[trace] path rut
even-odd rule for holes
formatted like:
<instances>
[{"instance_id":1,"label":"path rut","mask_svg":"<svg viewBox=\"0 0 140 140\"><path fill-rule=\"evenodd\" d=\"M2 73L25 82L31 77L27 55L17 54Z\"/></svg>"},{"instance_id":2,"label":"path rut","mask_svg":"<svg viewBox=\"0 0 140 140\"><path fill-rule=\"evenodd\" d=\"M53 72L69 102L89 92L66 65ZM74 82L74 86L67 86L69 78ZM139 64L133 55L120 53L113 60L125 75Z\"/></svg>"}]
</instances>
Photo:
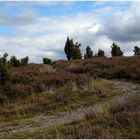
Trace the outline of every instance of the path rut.
<instances>
[{"instance_id":1,"label":"path rut","mask_svg":"<svg viewBox=\"0 0 140 140\"><path fill-rule=\"evenodd\" d=\"M70 111L57 114L58 115L49 116L41 114L33 117L34 118L24 119L24 123L20 124L16 126L8 126L1 128L0 129L0 135L1 135L8 132L23 132L27 131L29 132L33 132L39 129L40 128L47 128L51 126L59 125L69 123L73 121L75 121L84 118L86 112L91 109L96 109L97 111L99 107L101 109L109 102L108 101L102 102L101 102L92 106L86 107L81 107L75 110ZM140 91L140 85L130 82L124 82L115 80L111 80L116 86L114 90L118 91L119 90L120 90L126 93L124 94L128 94L130 93L132 94ZM117 97L122 95L116 95L112 100Z\"/></svg>"}]
</instances>

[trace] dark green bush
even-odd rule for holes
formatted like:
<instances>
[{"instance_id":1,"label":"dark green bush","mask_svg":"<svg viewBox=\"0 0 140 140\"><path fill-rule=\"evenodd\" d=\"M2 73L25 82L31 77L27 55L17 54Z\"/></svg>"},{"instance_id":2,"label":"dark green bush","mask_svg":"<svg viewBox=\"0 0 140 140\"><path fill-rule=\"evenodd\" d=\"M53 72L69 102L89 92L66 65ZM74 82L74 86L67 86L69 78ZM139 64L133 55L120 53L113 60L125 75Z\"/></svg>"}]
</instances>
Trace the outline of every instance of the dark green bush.
<instances>
[{"instance_id":1,"label":"dark green bush","mask_svg":"<svg viewBox=\"0 0 140 140\"><path fill-rule=\"evenodd\" d=\"M87 46L86 50L86 54L84 55L84 59L93 58L93 52L89 46Z\"/></svg>"},{"instance_id":2,"label":"dark green bush","mask_svg":"<svg viewBox=\"0 0 140 140\"><path fill-rule=\"evenodd\" d=\"M43 58L43 63L46 64L51 64L52 60L48 58Z\"/></svg>"},{"instance_id":3,"label":"dark green bush","mask_svg":"<svg viewBox=\"0 0 140 140\"><path fill-rule=\"evenodd\" d=\"M21 65L20 60L17 59L16 56L13 55L10 59L10 63L13 67L17 67Z\"/></svg>"},{"instance_id":4,"label":"dark green bush","mask_svg":"<svg viewBox=\"0 0 140 140\"><path fill-rule=\"evenodd\" d=\"M8 54L6 53L2 56L4 57L0 57L0 86L5 84L6 81L10 79L10 66L7 60L7 58Z\"/></svg>"},{"instance_id":5,"label":"dark green bush","mask_svg":"<svg viewBox=\"0 0 140 140\"><path fill-rule=\"evenodd\" d=\"M119 56L123 56L123 53L121 49L117 44L113 43L111 47L111 53L112 57Z\"/></svg>"},{"instance_id":6,"label":"dark green bush","mask_svg":"<svg viewBox=\"0 0 140 140\"><path fill-rule=\"evenodd\" d=\"M21 58L21 65L27 65L29 60L29 57L27 56L23 58Z\"/></svg>"}]
</instances>

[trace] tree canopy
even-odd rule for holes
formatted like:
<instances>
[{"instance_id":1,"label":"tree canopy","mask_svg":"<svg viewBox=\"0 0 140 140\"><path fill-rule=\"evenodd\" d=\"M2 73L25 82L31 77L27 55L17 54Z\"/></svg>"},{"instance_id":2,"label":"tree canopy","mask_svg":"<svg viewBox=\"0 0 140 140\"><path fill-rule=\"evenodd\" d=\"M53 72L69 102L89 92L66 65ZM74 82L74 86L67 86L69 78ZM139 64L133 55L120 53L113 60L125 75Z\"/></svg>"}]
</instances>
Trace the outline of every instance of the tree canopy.
<instances>
[{"instance_id":1,"label":"tree canopy","mask_svg":"<svg viewBox=\"0 0 140 140\"><path fill-rule=\"evenodd\" d=\"M134 55L140 55L140 48L137 46L135 46L134 49Z\"/></svg>"},{"instance_id":2,"label":"tree canopy","mask_svg":"<svg viewBox=\"0 0 140 140\"><path fill-rule=\"evenodd\" d=\"M86 47L86 52L84 56L84 59L93 58L93 52L89 46Z\"/></svg>"},{"instance_id":3,"label":"tree canopy","mask_svg":"<svg viewBox=\"0 0 140 140\"><path fill-rule=\"evenodd\" d=\"M71 61L69 60L81 59L82 57L81 51L80 48L81 44L79 43L75 43L74 45L73 39L69 39L69 38L68 36L65 44L64 51L68 60Z\"/></svg>"},{"instance_id":4,"label":"tree canopy","mask_svg":"<svg viewBox=\"0 0 140 140\"><path fill-rule=\"evenodd\" d=\"M99 48L97 55L99 57L104 57L105 55L105 54L104 50L100 49Z\"/></svg>"},{"instance_id":5,"label":"tree canopy","mask_svg":"<svg viewBox=\"0 0 140 140\"><path fill-rule=\"evenodd\" d=\"M111 53L112 57L119 56L123 56L123 53L119 46L117 44L113 43L111 47Z\"/></svg>"}]
</instances>

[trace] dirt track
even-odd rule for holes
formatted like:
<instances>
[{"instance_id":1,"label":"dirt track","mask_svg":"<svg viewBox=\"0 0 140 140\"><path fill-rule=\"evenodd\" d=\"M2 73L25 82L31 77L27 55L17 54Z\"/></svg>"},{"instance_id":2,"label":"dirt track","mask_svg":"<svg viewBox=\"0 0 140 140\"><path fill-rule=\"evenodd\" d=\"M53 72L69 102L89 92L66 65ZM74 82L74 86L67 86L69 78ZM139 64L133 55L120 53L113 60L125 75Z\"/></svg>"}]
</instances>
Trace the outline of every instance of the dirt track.
<instances>
[{"instance_id":1,"label":"dirt track","mask_svg":"<svg viewBox=\"0 0 140 140\"><path fill-rule=\"evenodd\" d=\"M99 102L99 103L89 107L81 107L75 110L74 110L67 112L60 113L56 115L50 116L43 115L43 114L35 116L32 118L22 120L22 124L19 124L14 126L8 125L5 127L1 127L1 124L0 127L0 135L1 137L4 133L11 132L9 133L19 132L23 132L27 131L29 132L33 132L40 128L47 128L51 126L59 125L71 122L77 120L82 119L85 115L86 111L90 109L94 109L98 110L98 108L103 109L101 108L109 102L107 101L103 102ZM113 80L110 82L113 82L116 86L117 87L113 90L119 91L123 91L123 93L127 94L131 93L132 94L140 91L140 85L133 83L129 82L125 82ZM122 95L116 95L112 100L117 97Z\"/></svg>"}]
</instances>

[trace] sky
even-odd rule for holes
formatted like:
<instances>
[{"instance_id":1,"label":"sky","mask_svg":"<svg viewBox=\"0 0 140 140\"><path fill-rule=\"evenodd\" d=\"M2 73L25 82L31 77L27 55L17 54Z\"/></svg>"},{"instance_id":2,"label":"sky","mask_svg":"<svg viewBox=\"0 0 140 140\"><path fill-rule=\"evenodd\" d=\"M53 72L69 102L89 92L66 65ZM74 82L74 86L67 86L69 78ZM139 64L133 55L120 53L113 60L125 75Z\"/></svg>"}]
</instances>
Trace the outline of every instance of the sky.
<instances>
[{"instance_id":1,"label":"sky","mask_svg":"<svg viewBox=\"0 0 140 140\"><path fill-rule=\"evenodd\" d=\"M25 56L29 56L31 62L38 63L42 63L42 58L47 57L53 59L53 60L66 59L64 52L64 48L67 36L73 39L75 43L77 42L82 44L81 49L83 55L87 46L90 46L94 53L97 53L98 49L103 49L106 55L110 56L111 46L113 42L119 45L123 51L125 56L129 56L133 55L133 49L135 45L140 46L140 1L51 1L15 1L0 1L0 53L1 55L6 52L11 56L14 55L20 58Z\"/></svg>"}]
</instances>

